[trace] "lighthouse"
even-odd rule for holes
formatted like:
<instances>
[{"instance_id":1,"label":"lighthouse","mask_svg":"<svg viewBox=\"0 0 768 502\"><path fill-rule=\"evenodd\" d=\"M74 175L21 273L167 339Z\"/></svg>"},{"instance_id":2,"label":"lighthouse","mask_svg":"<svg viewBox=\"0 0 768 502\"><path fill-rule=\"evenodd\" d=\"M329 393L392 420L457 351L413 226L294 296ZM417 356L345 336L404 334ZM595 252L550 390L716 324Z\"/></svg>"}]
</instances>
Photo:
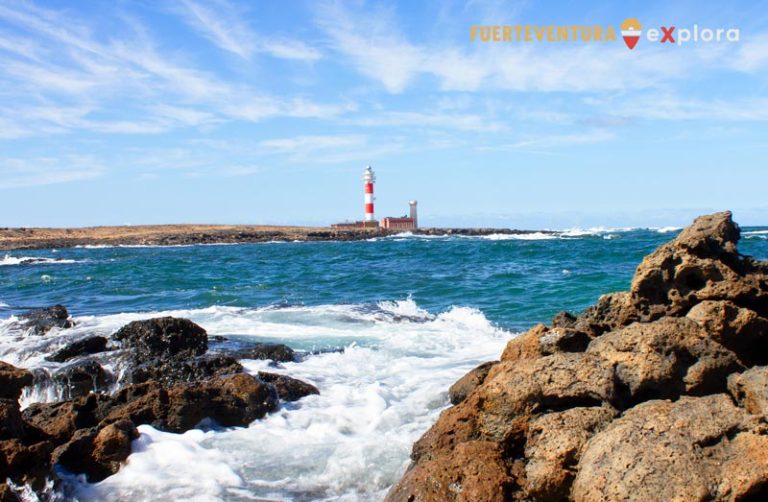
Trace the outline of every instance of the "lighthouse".
<instances>
[{"instance_id":1,"label":"lighthouse","mask_svg":"<svg viewBox=\"0 0 768 502\"><path fill-rule=\"evenodd\" d=\"M363 180L364 182L364 222L374 222L374 191L375 175L371 167L372 166L367 166L364 172Z\"/></svg>"}]
</instances>

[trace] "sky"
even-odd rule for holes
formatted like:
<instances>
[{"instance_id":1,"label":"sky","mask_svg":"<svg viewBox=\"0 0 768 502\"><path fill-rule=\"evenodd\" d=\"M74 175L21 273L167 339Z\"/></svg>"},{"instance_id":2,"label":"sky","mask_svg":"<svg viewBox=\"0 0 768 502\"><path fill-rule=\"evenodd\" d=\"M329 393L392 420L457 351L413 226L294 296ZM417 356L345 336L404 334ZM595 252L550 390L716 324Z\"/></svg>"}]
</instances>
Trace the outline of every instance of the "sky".
<instances>
[{"instance_id":1,"label":"sky","mask_svg":"<svg viewBox=\"0 0 768 502\"><path fill-rule=\"evenodd\" d=\"M742 225L768 224L768 164L768 2L633 1L609 2L436 0L388 2L306 0L44 1L0 0L0 226L75 226L170 223L234 223L320 225L363 218L362 171L369 163L376 172L376 217L403 215L410 199L418 199L422 226L485 226L523 228L568 228L684 225L697 214L730 208ZM644 28L675 26L677 39L682 28L739 28L739 42L654 43L642 38L634 51L625 47L619 32L616 42L483 42L469 38L472 25L594 25L618 27L629 17L637 18Z\"/></svg>"}]
</instances>

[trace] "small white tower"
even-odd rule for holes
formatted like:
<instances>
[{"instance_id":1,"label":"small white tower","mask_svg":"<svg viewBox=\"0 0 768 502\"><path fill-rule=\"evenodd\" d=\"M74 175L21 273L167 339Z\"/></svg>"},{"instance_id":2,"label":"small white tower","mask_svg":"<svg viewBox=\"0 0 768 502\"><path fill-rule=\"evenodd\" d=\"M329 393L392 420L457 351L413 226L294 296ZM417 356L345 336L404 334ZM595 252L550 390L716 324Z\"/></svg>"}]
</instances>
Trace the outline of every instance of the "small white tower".
<instances>
[{"instance_id":1,"label":"small white tower","mask_svg":"<svg viewBox=\"0 0 768 502\"><path fill-rule=\"evenodd\" d=\"M409 200L410 212L410 217L413 221L413 226L414 228L418 228L417 210L417 201L415 200L411 200L410 202Z\"/></svg>"},{"instance_id":2,"label":"small white tower","mask_svg":"<svg viewBox=\"0 0 768 502\"><path fill-rule=\"evenodd\" d=\"M363 180L364 182L364 210L365 212L364 221L369 222L374 222L374 191L375 175L371 167L372 166L367 166L364 172Z\"/></svg>"}]
</instances>

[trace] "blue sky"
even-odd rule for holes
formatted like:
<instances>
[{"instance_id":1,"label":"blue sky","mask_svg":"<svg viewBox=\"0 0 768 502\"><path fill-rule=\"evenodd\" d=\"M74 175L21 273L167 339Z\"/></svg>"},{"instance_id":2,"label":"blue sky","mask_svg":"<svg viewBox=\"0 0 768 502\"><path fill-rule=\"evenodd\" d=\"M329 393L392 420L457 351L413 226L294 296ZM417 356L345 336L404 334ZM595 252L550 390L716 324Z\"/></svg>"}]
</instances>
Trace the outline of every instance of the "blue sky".
<instances>
[{"instance_id":1,"label":"blue sky","mask_svg":"<svg viewBox=\"0 0 768 502\"><path fill-rule=\"evenodd\" d=\"M361 170L369 163L377 170L377 216L403 214L409 199L418 199L423 225L475 225L540 228L682 225L703 211L731 209L742 224L767 224L765 194L768 178L768 2L620 2L408 1L379 3L351 1L231 1L227 0L31 2L0 1L0 226L67 226L182 222L221 223L323 224L362 217ZM621 43L526 43L487 44L469 41L469 26L492 24L596 24L617 27L626 17L637 17L644 26L740 28L739 43L653 44L643 40L633 52Z\"/></svg>"}]
</instances>

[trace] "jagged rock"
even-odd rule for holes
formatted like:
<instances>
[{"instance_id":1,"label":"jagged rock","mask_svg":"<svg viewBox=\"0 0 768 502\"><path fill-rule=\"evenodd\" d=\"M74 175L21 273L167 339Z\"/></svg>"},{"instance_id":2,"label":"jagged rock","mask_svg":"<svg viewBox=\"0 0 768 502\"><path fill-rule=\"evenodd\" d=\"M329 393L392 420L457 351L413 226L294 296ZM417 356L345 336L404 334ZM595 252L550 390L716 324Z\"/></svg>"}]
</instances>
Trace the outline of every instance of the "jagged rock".
<instances>
[{"instance_id":1,"label":"jagged rock","mask_svg":"<svg viewBox=\"0 0 768 502\"><path fill-rule=\"evenodd\" d=\"M25 421L30 425L42 431L54 444L59 445L65 443L77 430L96 427L112 404L112 397L101 394L90 394L86 396L66 401L49 403L34 403L25 409L22 414Z\"/></svg>"},{"instance_id":2,"label":"jagged rock","mask_svg":"<svg viewBox=\"0 0 768 502\"><path fill-rule=\"evenodd\" d=\"M740 306L750 308L763 316L768 314L768 285L765 274L749 260L742 259L735 248L740 235L739 227L732 221L730 211L697 218L692 225L681 232L675 240L662 246L645 258L639 266L632 281L631 290L633 301L639 312L642 320L652 320L667 315L684 315L695 304L705 300L729 300Z\"/></svg>"},{"instance_id":3,"label":"jagged rock","mask_svg":"<svg viewBox=\"0 0 768 502\"><path fill-rule=\"evenodd\" d=\"M78 430L69 442L57 448L53 453L52 460L72 473L85 474L89 482L97 482L117 472L123 463L131 452L131 441L139 437L139 433L133 423L129 420L121 420L100 428L96 427Z\"/></svg>"},{"instance_id":4,"label":"jagged rock","mask_svg":"<svg viewBox=\"0 0 768 502\"><path fill-rule=\"evenodd\" d=\"M128 386L116 394L108 409L102 423L107 424L126 419L131 420L135 425L148 424L162 430L179 433L193 428L205 418L210 418L224 426L244 426L278 408L278 397L274 387L248 374L241 373L230 376L220 377L201 382L177 384L167 389L154 382Z\"/></svg>"},{"instance_id":5,"label":"jagged rock","mask_svg":"<svg viewBox=\"0 0 768 502\"><path fill-rule=\"evenodd\" d=\"M315 386L297 379L284 375L260 371L258 374L259 379L274 386L279 398L288 401L295 401L300 399L309 395L315 395L319 394L319 390Z\"/></svg>"},{"instance_id":6,"label":"jagged rock","mask_svg":"<svg viewBox=\"0 0 768 502\"><path fill-rule=\"evenodd\" d=\"M165 385L169 385L180 382L188 382L207 379L214 377L243 372L243 367L235 358L224 355L211 355L207 354L187 360L175 358L169 359L156 359L135 367L130 370L127 380L131 383L142 383L152 380L157 381Z\"/></svg>"},{"instance_id":7,"label":"jagged rock","mask_svg":"<svg viewBox=\"0 0 768 502\"><path fill-rule=\"evenodd\" d=\"M704 301L691 308L686 317L695 321L706 330L712 338L731 350L746 364L768 364L768 320L749 309L740 307L729 301Z\"/></svg>"},{"instance_id":8,"label":"jagged rock","mask_svg":"<svg viewBox=\"0 0 768 502\"><path fill-rule=\"evenodd\" d=\"M124 326L113 335L114 339L120 341L124 348L133 349L133 359L135 364L142 364L158 358L174 358L185 359L203 355L208 349L206 330L189 320L170 317L163 317L146 320L134 321Z\"/></svg>"},{"instance_id":9,"label":"jagged rock","mask_svg":"<svg viewBox=\"0 0 768 502\"><path fill-rule=\"evenodd\" d=\"M768 480L768 437L752 431L765 432L756 420L734 405L726 394L716 394L699 398L685 397L674 403L667 401L647 401L628 411L590 439L584 448L571 494L574 501L621 500L737 500L755 488L760 487Z\"/></svg>"},{"instance_id":10,"label":"jagged rock","mask_svg":"<svg viewBox=\"0 0 768 502\"><path fill-rule=\"evenodd\" d=\"M577 319L573 327L593 337L599 336L606 332L631 324L639 319L639 314L629 293L618 292L604 295L600 297L595 305L588 308Z\"/></svg>"},{"instance_id":11,"label":"jagged rock","mask_svg":"<svg viewBox=\"0 0 768 502\"><path fill-rule=\"evenodd\" d=\"M514 484L514 478L508 473L502 450L497 443L486 441L468 441L458 445L454 451L416 465L406 473L403 479L390 492L384 502L410 501L415 502L430 501L489 502L508 500Z\"/></svg>"},{"instance_id":12,"label":"jagged rock","mask_svg":"<svg viewBox=\"0 0 768 502\"><path fill-rule=\"evenodd\" d=\"M563 410L571 407L596 406L615 401L617 397L613 368L595 355L582 353L560 353L533 359L525 359L514 361L502 361L491 369L484 382L466 400L442 413L437 423L414 444L412 458L416 462L424 455L431 456L441 450L450 450L462 442L476 440L509 442L513 435L524 439L531 416L538 413Z\"/></svg>"},{"instance_id":13,"label":"jagged rock","mask_svg":"<svg viewBox=\"0 0 768 502\"><path fill-rule=\"evenodd\" d=\"M527 434L524 453L526 460L524 482L522 488L527 497L533 500L562 500L567 499L583 447L590 438L605 427L617 415L617 411L608 405L600 407L579 407L543 415L531 421Z\"/></svg>"},{"instance_id":14,"label":"jagged rock","mask_svg":"<svg viewBox=\"0 0 768 502\"><path fill-rule=\"evenodd\" d=\"M91 359L84 360L72 363L60 369L53 375L53 379L58 385L62 387L64 399L67 399L78 396L83 396L93 391L104 390L109 380L109 376L99 363Z\"/></svg>"},{"instance_id":15,"label":"jagged rock","mask_svg":"<svg viewBox=\"0 0 768 502\"><path fill-rule=\"evenodd\" d=\"M30 385L33 381L33 375L28 371L24 369L18 368L0 360L0 398L7 399L18 400L24 387Z\"/></svg>"},{"instance_id":16,"label":"jagged rock","mask_svg":"<svg viewBox=\"0 0 768 502\"><path fill-rule=\"evenodd\" d=\"M491 361L483 363L472 370L452 385L449 389L449 396L451 404L457 404L461 402L475 389L482 384L491 368L496 365L499 361Z\"/></svg>"},{"instance_id":17,"label":"jagged rock","mask_svg":"<svg viewBox=\"0 0 768 502\"><path fill-rule=\"evenodd\" d=\"M603 359L614 368L617 379L627 392L625 405L650 399L665 398L676 398L683 394L708 394L725 391L727 384L727 375L742 368L734 354L710 338L706 332L694 322L684 318L664 318L651 323L636 323L624 328L605 334L591 342L587 352Z\"/></svg>"},{"instance_id":18,"label":"jagged rock","mask_svg":"<svg viewBox=\"0 0 768 502\"><path fill-rule=\"evenodd\" d=\"M53 306L39 309L35 309L19 316L22 327L28 330L33 334L38 335L44 335L54 328L64 329L73 327L74 323L70 318L66 307L58 304Z\"/></svg>"},{"instance_id":19,"label":"jagged rock","mask_svg":"<svg viewBox=\"0 0 768 502\"><path fill-rule=\"evenodd\" d=\"M107 338L100 336L93 336L69 344L50 356L46 357L46 360L54 362L65 362L76 357L98 353L106 350Z\"/></svg>"},{"instance_id":20,"label":"jagged rock","mask_svg":"<svg viewBox=\"0 0 768 502\"><path fill-rule=\"evenodd\" d=\"M500 358L502 362L513 362L518 360L533 359L543 356L540 345L540 338L550 330L545 325L539 324L522 334L511 339L507 344Z\"/></svg>"},{"instance_id":21,"label":"jagged rock","mask_svg":"<svg viewBox=\"0 0 768 502\"><path fill-rule=\"evenodd\" d=\"M553 328L573 328L575 325L578 318L569 312L565 311L562 311L555 315L551 323Z\"/></svg>"},{"instance_id":22,"label":"jagged rock","mask_svg":"<svg viewBox=\"0 0 768 502\"><path fill-rule=\"evenodd\" d=\"M754 367L742 373L735 373L729 376L728 381L728 389L734 400L748 412L755 415L768 418L768 367L763 366L759 367Z\"/></svg>"},{"instance_id":23,"label":"jagged rock","mask_svg":"<svg viewBox=\"0 0 768 502\"><path fill-rule=\"evenodd\" d=\"M25 432L25 428L18 402L11 399L0 399L0 440L19 438L23 436Z\"/></svg>"},{"instance_id":24,"label":"jagged rock","mask_svg":"<svg viewBox=\"0 0 768 502\"><path fill-rule=\"evenodd\" d=\"M47 441L26 444L20 439L0 440L0 476L2 480L10 479L19 484L28 484L34 489L39 490L43 488L50 474L50 456L54 446Z\"/></svg>"},{"instance_id":25,"label":"jagged rock","mask_svg":"<svg viewBox=\"0 0 768 502\"><path fill-rule=\"evenodd\" d=\"M411 466L388 494L387 501L488 500L571 500L575 502L617 500L762 500L768 498L768 264L737 254L738 229L727 212L699 218L690 227L646 257L638 267L628 292L606 294L580 315L557 314L551 326L538 325L507 343L500 361L481 379L471 373L463 378L472 384L465 397L441 413L437 422L413 445Z\"/></svg>"},{"instance_id":26,"label":"jagged rock","mask_svg":"<svg viewBox=\"0 0 768 502\"><path fill-rule=\"evenodd\" d=\"M296 356L295 352L288 345L273 343L257 343L251 346L227 352L227 354L239 359L272 360L276 362L291 362L295 360Z\"/></svg>"}]
</instances>

